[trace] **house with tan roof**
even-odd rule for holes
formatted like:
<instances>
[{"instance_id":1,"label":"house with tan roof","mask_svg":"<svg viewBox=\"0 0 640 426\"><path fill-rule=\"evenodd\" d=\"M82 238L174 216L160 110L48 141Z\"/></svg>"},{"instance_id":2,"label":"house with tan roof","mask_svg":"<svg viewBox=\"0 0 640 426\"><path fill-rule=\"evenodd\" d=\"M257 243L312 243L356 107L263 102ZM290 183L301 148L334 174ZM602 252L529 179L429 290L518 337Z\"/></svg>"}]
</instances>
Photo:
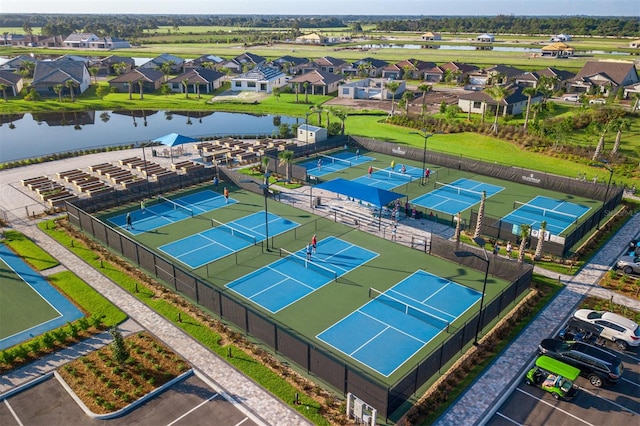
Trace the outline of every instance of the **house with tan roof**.
<instances>
[{"instance_id":1,"label":"house with tan roof","mask_svg":"<svg viewBox=\"0 0 640 426\"><path fill-rule=\"evenodd\" d=\"M541 48L541 55L544 57L551 57L564 58L573 56L575 53L575 49L572 47L562 42L555 42Z\"/></svg>"},{"instance_id":2,"label":"house with tan roof","mask_svg":"<svg viewBox=\"0 0 640 426\"><path fill-rule=\"evenodd\" d=\"M202 68L188 69L183 73L167 81L167 83L173 93L193 93L199 95L205 93L210 93L222 86L224 82L225 74L216 70L200 67Z\"/></svg>"},{"instance_id":3,"label":"house with tan roof","mask_svg":"<svg viewBox=\"0 0 640 426\"><path fill-rule=\"evenodd\" d=\"M330 38L319 33L316 32L296 37L295 42L301 44L309 44L322 45L329 44L331 40Z\"/></svg>"},{"instance_id":4,"label":"house with tan roof","mask_svg":"<svg viewBox=\"0 0 640 426\"><path fill-rule=\"evenodd\" d=\"M569 82L571 91L581 93L588 93L595 90L598 94L609 95L610 91L617 92L620 88L638 83L639 80L634 62L620 61L590 61L585 64L575 77Z\"/></svg>"},{"instance_id":5,"label":"house with tan roof","mask_svg":"<svg viewBox=\"0 0 640 426\"><path fill-rule=\"evenodd\" d=\"M496 108L499 108L498 114L503 116L510 115L517 115L526 110L526 106L528 101L528 97L522 93L523 87L515 87L509 89L507 96L500 101L494 100L489 94L484 91L465 92L458 97L458 106L463 112L481 114L496 115ZM531 98L531 105L542 102L542 94L538 93Z\"/></svg>"},{"instance_id":6,"label":"house with tan roof","mask_svg":"<svg viewBox=\"0 0 640 426\"><path fill-rule=\"evenodd\" d=\"M164 75L161 71L151 68L137 68L127 73L117 76L109 81L110 86L119 92L126 93L130 91L134 93L140 93L140 89L142 89L142 93L151 93L158 89L162 86L164 79Z\"/></svg>"},{"instance_id":7,"label":"house with tan roof","mask_svg":"<svg viewBox=\"0 0 640 426\"><path fill-rule=\"evenodd\" d=\"M567 89L570 80L574 78L577 75L569 71L561 70L551 67L549 67L544 69L532 72L526 72L516 76L514 80L516 85L517 84L522 86L537 87L542 76L553 78L555 82L553 89L555 91L563 88Z\"/></svg>"},{"instance_id":8,"label":"house with tan roof","mask_svg":"<svg viewBox=\"0 0 640 426\"><path fill-rule=\"evenodd\" d=\"M629 47L632 48L640 48L640 39L636 40L634 40L630 42Z\"/></svg>"},{"instance_id":9,"label":"house with tan roof","mask_svg":"<svg viewBox=\"0 0 640 426\"><path fill-rule=\"evenodd\" d=\"M432 41L441 40L441 34L436 32L430 32L430 31L421 35L421 40L426 41Z\"/></svg>"},{"instance_id":10,"label":"house with tan roof","mask_svg":"<svg viewBox=\"0 0 640 426\"><path fill-rule=\"evenodd\" d=\"M4 85L3 96L11 96L13 97L18 96L23 87L24 82L23 77L19 74L14 73L10 71L0 70L0 84Z\"/></svg>"},{"instance_id":11,"label":"house with tan roof","mask_svg":"<svg viewBox=\"0 0 640 426\"><path fill-rule=\"evenodd\" d=\"M313 70L291 79L287 82L295 92L297 86L297 93L303 93L305 82L310 89L308 94L326 95L337 92L339 84L343 81L342 75L319 70Z\"/></svg>"}]
</instances>

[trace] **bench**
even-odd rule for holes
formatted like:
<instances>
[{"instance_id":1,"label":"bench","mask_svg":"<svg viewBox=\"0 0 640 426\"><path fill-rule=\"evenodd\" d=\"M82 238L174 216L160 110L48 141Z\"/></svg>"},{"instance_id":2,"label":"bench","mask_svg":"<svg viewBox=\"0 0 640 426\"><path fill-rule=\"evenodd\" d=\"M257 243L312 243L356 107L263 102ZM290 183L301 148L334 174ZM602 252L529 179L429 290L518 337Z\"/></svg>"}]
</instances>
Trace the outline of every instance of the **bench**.
<instances>
[{"instance_id":1,"label":"bench","mask_svg":"<svg viewBox=\"0 0 640 426\"><path fill-rule=\"evenodd\" d=\"M72 183L78 180L91 176L88 173L80 171L77 173L64 176L64 180L69 183Z\"/></svg>"},{"instance_id":2,"label":"bench","mask_svg":"<svg viewBox=\"0 0 640 426\"><path fill-rule=\"evenodd\" d=\"M120 184L125 181L136 179L138 179L142 180L142 179L131 173L111 177L111 181L115 184Z\"/></svg>"},{"instance_id":3,"label":"bench","mask_svg":"<svg viewBox=\"0 0 640 426\"><path fill-rule=\"evenodd\" d=\"M56 174L58 178L63 179L67 176L77 175L79 173L85 173L79 169L71 169L73 170L62 171L64 172L59 172Z\"/></svg>"},{"instance_id":4,"label":"bench","mask_svg":"<svg viewBox=\"0 0 640 426\"><path fill-rule=\"evenodd\" d=\"M43 182L50 181L49 177L43 176L37 176L39 177L35 177L21 180L22 185L24 186L28 186L29 184Z\"/></svg>"},{"instance_id":5,"label":"bench","mask_svg":"<svg viewBox=\"0 0 640 426\"><path fill-rule=\"evenodd\" d=\"M151 176L157 180L160 180L168 177L175 176L178 174L174 171L167 170L163 170L163 171L156 173L155 173Z\"/></svg>"},{"instance_id":6,"label":"bench","mask_svg":"<svg viewBox=\"0 0 640 426\"><path fill-rule=\"evenodd\" d=\"M137 186L145 182L145 179L144 179L136 177L133 178L121 181L120 183L125 189L129 189Z\"/></svg>"},{"instance_id":7,"label":"bench","mask_svg":"<svg viewBox=\"0 0 640 426\"><path fill-rule=\"evenodd\" d=\"M65 202L69 201L73 201L78 199L78 196L74 194L69 193L67 194L61 195L57 197L50 198L48 201L49 205L53 208L54 207L58 207L63 206Z\"/></svg>"},{"instance_id":8,"label":"bench","mask_svg":"<svg viewBox=\"0 0 640 426\"><path fill-rule=\"evenodd\" d=\"M59 190L65 188L63 185L56 183L55 184L52 180L51 185L42 186L42 187L35 188L36 193L39 195L46 192L54 191Z\"/></svg>"},{"instance_id":9,"label":"bench","mask_svg":"<svg viewBox=\"0 0 640 426\"><path fill-rule=\"evenodd\" d=\"M89 195L87 196L91 197L98 194L114 191L114 188L106 185L103 185L105 186L93 188L86 191L85 192Z\"/></svg>"},{"instance_id":10,"label":"bench","mask_svg":"<svg viewBox=\"0 0 640 426\"><path fill-rule=\"evenodd\" d=\"M102 169L109 166L114 167L109 163L99 163L101 164L92 165L88 167L89 171L94 172L98 172Z\"/></svg>"},{"instance_id":11,"label":"bench","mask_svg":"<svg viewBox=\"0 0 640 426\"><path fill-rule=\"evenodd\" d=\"M85 185L80 188L79 190L83 192L88 192L93 190L97 188L108 187L105 183L101 181L96 181L98 182L92 182Z\"/></svg>"},{"instance_id":12,"label":"bench","mask_svg":"<svg viewBox=\"0 0 640 426\"><path fill-rule=\"evenodd\" d=\"M48 201L49 199L64 195L68 195L71 194L67 189L63 189L57 191L47 192L39 194L42 201Z\"/></svg>"},{"instance_id":13,"label":"bench","mask_svg":"<svg viewBox=\"0 0 640 426\"><path fill-rule=\"evenodd\" d=\"M139 161L143 161L138 157L132 157L128 158L119 160L120 165L123 166L128 165L133 162Z\"/></svg>"},{"instance_id":14,"label":"bench","mask_svg":"<svg viewBox=\"0 0 640 426\"><path fill-rule=\"evenodd\" d=\"M28 188L31 190L36 190L42 188L49 188L57 184L56 183L56 182L50 179L46 179L48 180L30 183L28 184Z\"/></svg>"},{"instance_id":15,"label":"bench","mask_svg":"<svg viewBox=\"0 0 640 426\"><path fill-rule=\"evenodd\" d=\"M122 176L128 175L132 175L131 171L118 168L117 170L110 171L106 173L104 173L104 176L109 179L111 179Z\"/></svg>"}]
</instances>

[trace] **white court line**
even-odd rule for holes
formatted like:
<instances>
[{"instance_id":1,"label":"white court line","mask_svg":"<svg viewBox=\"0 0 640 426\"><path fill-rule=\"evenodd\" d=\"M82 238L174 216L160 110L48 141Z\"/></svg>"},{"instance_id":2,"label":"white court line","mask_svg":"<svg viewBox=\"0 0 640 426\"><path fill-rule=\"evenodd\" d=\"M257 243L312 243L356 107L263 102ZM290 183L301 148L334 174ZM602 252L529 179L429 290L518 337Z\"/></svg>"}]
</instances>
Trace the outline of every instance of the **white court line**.
<instances>
[{"instance_id":1,"label":"white court line","mask_svg":"<svg viewBox=\"0 0 640 426\"><path fill-rule=\"evenodd\" d=\"M5 404L11 413L18 424L18 425L23 426L24 426L13 409L9 403L7 399L4 400Z\"/></svg>"},{"instance_id":2,"label":"white court line","mask_svg":"<svg viewBox=\"0 0 640 426\"><path fill-rule=\"evenodd\" d=\"M190 410L184 413L184 414L177 418L172 422L167 425L167 426L171 426L182 419L202 406L212 400L220 394L216 393L211 396L211 397L194 407Z\"/></svg>"},{"instance_id":3,"label":"white court line","mask_svg":"<svg viewBox=\"0 0 640 426\"><path fill-rule=\"evenodd\" d=\"M525 426L508 417L499 412L496 412L496 416L497 415L513 424L520 426Z\"/></svg>"},{"instance_id":4,"label":"white court line","mask_svg":"<svg viewBox=\"0 0 640 426\"><path fill-rule=\"evenodd\" d=\"M546 405L567 415L581 422L590 426L596 426L572 414L567 411L562 409L547 402L542 399L537 397L534 395L519 388L516 388L516 390L529 396L534 399L539 401Z\"/></svg>"}]
</instances>

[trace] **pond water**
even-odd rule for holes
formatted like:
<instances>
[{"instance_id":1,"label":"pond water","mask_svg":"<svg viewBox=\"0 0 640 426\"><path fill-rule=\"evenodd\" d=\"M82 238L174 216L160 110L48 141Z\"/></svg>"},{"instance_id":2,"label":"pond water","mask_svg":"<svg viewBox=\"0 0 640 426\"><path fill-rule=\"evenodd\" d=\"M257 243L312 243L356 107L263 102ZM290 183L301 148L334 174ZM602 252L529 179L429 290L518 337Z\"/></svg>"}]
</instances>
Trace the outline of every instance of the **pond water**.
<instances>
[{"instance_id":1,"label":"pond water","mask_svg":"<svg viewBox=\"0 0 640 426\"><path fill-rule=\"evenodd\" d=\"M534 53L540 53L540 48L508 46L494 46L489 44L483 45L439 45L429 44L425 45L415 44L363 44L354 46L361 49L434 49L460 51L489 50L499 52L511 52ZM582 51L578 53L587 54L603 54L626 55L631 55L627 52L610 51L594 50Z\"/></svg>"},{"instance_id":2,"label":"pond water","mask_svg":"<svg viewBox=\"0 0 640 426\"><path fill-rule=\"evenodd\" d=\"M217 137L228 136L243 136L250 137L276 135L278 129L276 116L270 115L259 116L241 113L209 112L184 112L127 110L125 111L102 111L56 112L17 114L0 116L0 163L83 149L132 144L149 141L171 133L177 133L196 138L207 136ZM281 124L304 124L304 118L279 117Z\"/></svg>"}]
</instances>

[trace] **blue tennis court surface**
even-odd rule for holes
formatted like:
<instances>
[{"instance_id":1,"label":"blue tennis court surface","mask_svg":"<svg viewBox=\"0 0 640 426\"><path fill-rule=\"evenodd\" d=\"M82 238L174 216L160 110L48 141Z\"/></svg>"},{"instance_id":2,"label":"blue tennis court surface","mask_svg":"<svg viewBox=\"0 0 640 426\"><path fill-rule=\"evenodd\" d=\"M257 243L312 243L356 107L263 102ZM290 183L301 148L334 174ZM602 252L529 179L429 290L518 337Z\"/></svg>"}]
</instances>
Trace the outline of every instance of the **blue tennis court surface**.
<instances>
[{"instance_id":1,"label":"blue tennis court surface","mask_svg":"<svg viewBox=\"0 0 640 426\"><path fill-rule=\"evenodd\" d=\"M19 276L28 285L58 313L56 317L18 333L12 335L0 340L0 351L13 346L49 331L62 326L68 322L72 322L83 317L85 315L54 288L50 285L48 281L17 256L7 247L3 244L0 244L0 259Z\"/></svg>"},{"instance_id":2,"label":"blue tennis court surface","mask_svg":"<svg viewBox=\"0 0 640 426\"><path fill-rule=\"evenodd\" d=\"M264 210L225 224L214 224L215 227L159 247L161 251L194 269L216 260L229 254L265 240L266 235ZM270 238L299 226L299 224L268 212L268 225Z\"/></svg>"},{"instance_id":3,"label":"blue tennis court surface","mask_svg":"<svg viewBox=\"0 0 640 426\"><path fill-rule=\"evenodd\" d=\"M531 225L532 229L540 229L540 225L542 221L546 221L547 225L546 229L551 234L556 235L560 235L570 226L590 210L590 207L542 196L538 196L524 204L520 204L519 207L506 216L502 218L503 221L517 225L527 224Z\"/></svg>"},{"instance_id":4,"label":"blue tennis court surface","mask_svg":"<svg viewBox=\"0 0 640 426\"><path fill-rule=\"evenodd\" d=\"M371 295L372 300L351 314L319 334L317 338L356 360L385 376L390 375L437 335L446 330L450 324L480 300L482 293L422 270L421 269L385 292Z\"/></svg>"},{"instance_id":5,"label":"blue tennis court surface","mask_svg":"<svg viewBox=\"0 0 640 426\"><path fill-rule=\"evenodd\" d=\"M375 258L378 254L335 237L329 237L317 242L317 252L313 254L311 262L306 262L306 250L302 249L292 254L283 254L283 258L226 285L228 288L273 313L277 312L343 275Z\"/></svg>"},{"instance_id":6,"label":"blue tennis court surface","mask_svg":"<svg viewBox=\"0 0 640 426\"><path fill-rule=\"evenodd\" d=\"M405 172L401 171L401 165L396 165L393 171L390 166L385 169L374 169L374 170L370 177L368 174L352 180L353 181L363 185L372 186L386 190L390 190L399 186L407 184L420 179L422 175L422 169L413 166L405 165Z\"/></svg>"},{"instance_id":7,"label":"blue tennis court surface","mask_svg":"<svg viewBox=\"0 0 640 426\"><path fill-rule=\"evenodd\" d=\"M130 212L133 229L128 230L134 235L146 232L192 217L198 215L238 202L230 197L226 204L223 195L211 190L204 190L179 198L171 199L177 206L172 203L166 202L159 199L149 203L144 209L138 209ZM126 214L121 214L110 218L107 220L117 227L126 228Z\"/></svg>"},{"instance_id":8,"label":"blue tennis court surface","mask_svg":"<svg viewBox=\"0 0 640 426\"><path fill-rule=\"evenodd\" d=\"M448 184L442 184L436 183L436 189L411 201L411 203L429 209L453 215L463 211L473 206L481 201L483 190L488 198L503 190L504 187L494 185L465 178L462 178Z\"/></svg>"},{"instance_id":9,"label":"blue tennis court surface","mask_svg":"<svg viewBox=\"0 0 640 426\"><path fill-rule=\"evenodd\" d=\"M353 152L347 151L341 151L339 152L333 153L329 156L322 155L312 160L299 164L307 169L307 174L314 177L321 177L333 173L341 171L350 167L375 160L371 157L362 155L357 155Z\"/></svg>"}]
</instances>

